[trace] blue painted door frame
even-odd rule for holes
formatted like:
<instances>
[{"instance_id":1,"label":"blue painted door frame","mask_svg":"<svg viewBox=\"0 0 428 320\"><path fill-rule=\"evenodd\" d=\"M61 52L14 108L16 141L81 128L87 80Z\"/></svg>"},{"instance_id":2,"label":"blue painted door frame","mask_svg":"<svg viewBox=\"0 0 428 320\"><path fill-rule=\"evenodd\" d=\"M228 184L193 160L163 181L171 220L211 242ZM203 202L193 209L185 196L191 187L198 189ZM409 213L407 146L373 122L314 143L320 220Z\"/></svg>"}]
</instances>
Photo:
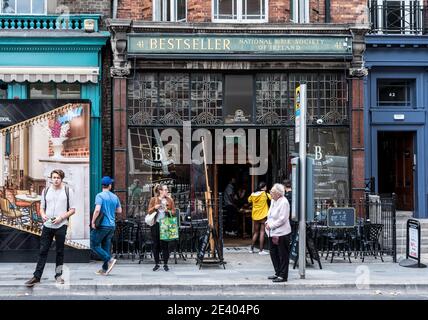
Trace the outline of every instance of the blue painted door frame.
<instances>
[{"instance_id":1,"label":"blue painted door frame","mask_svg":"<svg viewBox=\"0 0 428 320\"><path fill-rule=\"evenodd\" d=\"M370 168L368 168L370 176L374 176L376 181L376 192L378 192L378 133L382 131L395 132L405 131L408 132L415 132L414 143L414 151L416 154L416 169L414 173L414 190L415 206L414 217L419 218L428 218L426 207L426 190L425 186L426 168L426 151L424 148L424 132L425 134L424 125L397 125L391 124L389 125L372 125L370 129L370 134L371 138L370 143L370 153L371 157Z\"/></svg>"}]
</instances>

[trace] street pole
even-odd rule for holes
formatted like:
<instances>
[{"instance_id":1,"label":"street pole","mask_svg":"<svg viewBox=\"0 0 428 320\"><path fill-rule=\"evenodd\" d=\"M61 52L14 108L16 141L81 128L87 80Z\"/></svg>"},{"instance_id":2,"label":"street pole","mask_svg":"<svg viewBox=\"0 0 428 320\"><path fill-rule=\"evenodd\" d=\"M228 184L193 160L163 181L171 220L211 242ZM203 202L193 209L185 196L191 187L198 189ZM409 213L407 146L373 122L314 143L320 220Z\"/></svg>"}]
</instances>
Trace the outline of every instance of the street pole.
<instances>
[{"instance_id":1,"label":"street pole","mask_svg":"<svg viewBox=\"0 0 428 320\"><path fill-rule=\"evenodd\" d=\"M306 223L305 219L306 213L306 112L307 84L300 84L300 127L299 148L300 170L300 208L299 231L299 274L301 279L305 279L306 255Z\"/></svg>"}]
</instances>

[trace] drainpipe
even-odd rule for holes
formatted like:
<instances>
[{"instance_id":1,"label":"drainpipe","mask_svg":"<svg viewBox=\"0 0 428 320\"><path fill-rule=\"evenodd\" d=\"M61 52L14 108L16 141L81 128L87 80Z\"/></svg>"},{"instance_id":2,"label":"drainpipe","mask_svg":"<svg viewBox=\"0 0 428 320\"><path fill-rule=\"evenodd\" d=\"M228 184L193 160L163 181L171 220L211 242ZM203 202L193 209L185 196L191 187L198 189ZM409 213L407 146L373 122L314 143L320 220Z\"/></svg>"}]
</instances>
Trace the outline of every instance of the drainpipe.
<instances>
[{"instance_id":1,"label":"drainpipe","mask_svg":"<svg viewBox=\"0 0 428 320\"><path fill-rule=\"evenodd\" d=\"M118 0L113 0L113 6L112 19L117 19L117 12L118 4Z\"/></svg>"},{"instance_id":2,"label":"drainpipe","mask_svg":"<svg viewBox=\"0 0 428 320\"><path fill-rule=\"evenodd\" d=\"M325 23L329 23L331 22L330 9L330 0L325 0Z\"/></svg>"}]
</instances>

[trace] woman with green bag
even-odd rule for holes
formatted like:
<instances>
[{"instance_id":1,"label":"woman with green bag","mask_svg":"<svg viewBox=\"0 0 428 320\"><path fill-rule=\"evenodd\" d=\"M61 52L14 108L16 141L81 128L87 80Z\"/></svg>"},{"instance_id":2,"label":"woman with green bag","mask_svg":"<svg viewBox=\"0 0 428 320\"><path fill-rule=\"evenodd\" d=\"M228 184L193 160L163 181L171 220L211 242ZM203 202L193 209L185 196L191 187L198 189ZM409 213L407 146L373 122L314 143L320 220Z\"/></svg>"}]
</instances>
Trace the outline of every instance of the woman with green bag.
<instances>
[{"instance_id":1,"label":"woman with green bag","mask_svg":"<svg viewBox=\"0 0 428 320\"><path fill-rule=\"evenodd\" d=\"M175 206L174 202L171 197L168 196L168 187L165 185L157 184L154 188L154 197L151 198L148 207L147 213L151 214L156 211L157 213L156 218L156 222L151 228L151 232L153 244L153 253L155 261L155 265L152 271L157 271L160 267L160 249L162 249L163 260L164 264L164 270L167 271L169 270L168 264L169 254L168 241L160 240L160 221L165 218L168 213L171 217L175 215Z\"/></svg>"}]
</instances>

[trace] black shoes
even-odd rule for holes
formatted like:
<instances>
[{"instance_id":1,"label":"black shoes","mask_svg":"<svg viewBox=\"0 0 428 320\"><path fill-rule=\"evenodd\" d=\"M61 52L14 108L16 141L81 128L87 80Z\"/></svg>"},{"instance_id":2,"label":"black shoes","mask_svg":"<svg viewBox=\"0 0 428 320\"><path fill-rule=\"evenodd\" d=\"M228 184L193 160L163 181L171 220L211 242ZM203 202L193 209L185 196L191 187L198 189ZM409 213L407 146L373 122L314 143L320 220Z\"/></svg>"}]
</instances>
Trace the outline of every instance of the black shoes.
<instances>
[{"instance_id":1,"label":"black shoes","mask_svg":"<svg viewBox=\"0 0 428 320\"><path fill-rule=\"evenodd\" d=\"M163 267L165 271L169 271L169 269L168 265L164 265Z\"/></svg>"},{"instance_id":2,"label":"black shoes","mask_svg":"<svg viewBox=\"0 0 428 320\"><path fill-rule=\"evenodd\" d=\"M31 279L26 282L25 283L26 286L29 287L33 287L35 284L40 283L40 279L36 278L37 277L32 277Z\"/></svg>"},{"instance_id":3,"label":"black shoes","mask_svg":"<svg viewBox=\"0 0 428 320\"><path fill-rule=\"evenodd\" d=\"M274 276L269 276L268 279L271 280L277 279L279 277L276 275L272 275Z\"/></svg>"},{"instance_id":4,"label":"black shoes","mask_svg":"<svg viewBox=\"0 0 428 320\"><path fill-rule=\"evenodd\" d=\"M277 277L277 278L272 280L272 282L287 282L287 279L281 277Z\"/></svg>"},{"instance_id":5,"label":"black shoes","mask_svg":"<svg viewBox=\"0 0 428 320\"><path fill-rule=\"evenodd\" d=\"M153 269L153 271L157 271L160 267L159 265L155 265Z\"/></svg>"}]
</instances>

